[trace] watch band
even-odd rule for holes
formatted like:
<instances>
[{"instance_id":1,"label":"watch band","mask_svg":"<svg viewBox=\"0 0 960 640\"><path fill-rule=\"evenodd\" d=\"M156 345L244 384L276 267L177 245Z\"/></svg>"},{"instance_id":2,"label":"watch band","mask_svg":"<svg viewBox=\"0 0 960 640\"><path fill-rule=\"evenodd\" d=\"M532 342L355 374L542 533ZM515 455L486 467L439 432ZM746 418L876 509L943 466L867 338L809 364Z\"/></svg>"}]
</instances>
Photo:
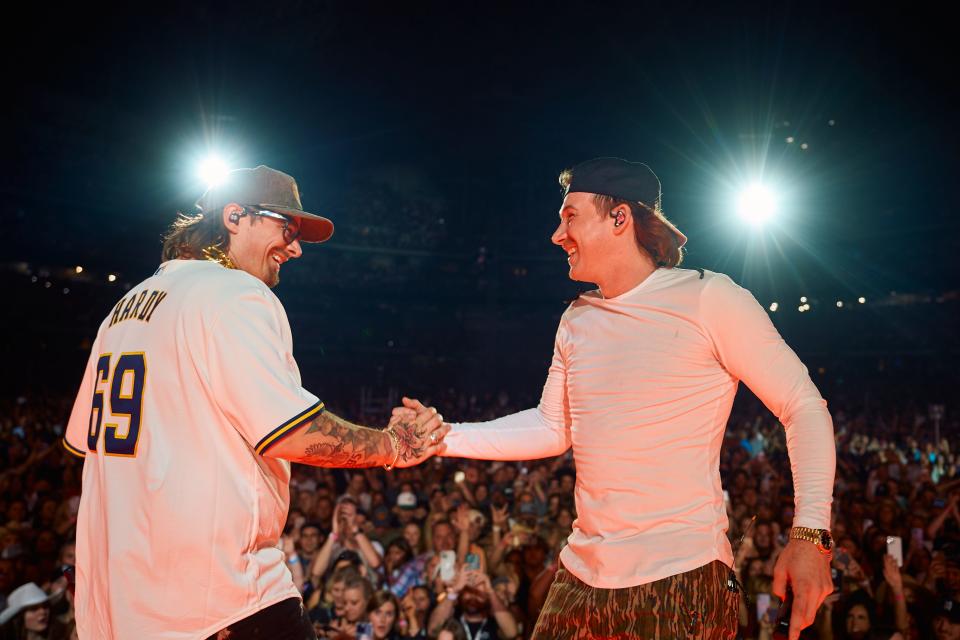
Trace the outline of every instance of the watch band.
<instances>
[{"instance_id":1,"label":"watch band","mask_svg":"<svg viewBox=\"0 0 960 640\"><path fill-rule=\"evenodd\" d=\"M829 555L832 553L832 538L828 529L816 529L805 527L795 526L790 529L790 538L806 541L815 545L821 553Z\"/></svg>"}]
</instances>

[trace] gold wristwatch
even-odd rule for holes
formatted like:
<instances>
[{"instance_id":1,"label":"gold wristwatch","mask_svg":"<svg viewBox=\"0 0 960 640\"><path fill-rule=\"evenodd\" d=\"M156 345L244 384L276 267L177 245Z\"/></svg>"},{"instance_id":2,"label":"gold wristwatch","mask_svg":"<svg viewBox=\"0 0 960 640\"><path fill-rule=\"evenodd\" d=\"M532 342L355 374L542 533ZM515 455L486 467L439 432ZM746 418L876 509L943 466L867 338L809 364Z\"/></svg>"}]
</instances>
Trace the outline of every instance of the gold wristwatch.
<instances>
[{"instance_id":1,"label":"gold wristwatch","mask_svg":"<svg viewBox=\"0 0 960 640\"><path fill-rule=\"evenodd\" d=\"M790 538L802 540L813 543L822 554L831 555L833 547L833 539L828 529L817 529L795 526L790 529Z\"/></svg>"}]
</instances>

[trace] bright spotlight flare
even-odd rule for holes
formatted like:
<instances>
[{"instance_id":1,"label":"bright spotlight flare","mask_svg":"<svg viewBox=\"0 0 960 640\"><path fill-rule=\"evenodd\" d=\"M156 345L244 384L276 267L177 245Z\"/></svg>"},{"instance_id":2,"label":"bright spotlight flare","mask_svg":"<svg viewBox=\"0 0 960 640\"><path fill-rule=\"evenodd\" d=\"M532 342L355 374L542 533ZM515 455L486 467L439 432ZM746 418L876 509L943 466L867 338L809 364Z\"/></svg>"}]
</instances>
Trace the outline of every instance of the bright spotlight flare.
<instances>
[{"instance_id":1,"label":"bright spotlight flare","mask_svg":"<svg viewBox=\"0 0 960 640\"><path fill-rule=\"evenodd\" d=\"M228 174L230 169L226 162L216 156L210 156L201 162L198 168L198 174L208 188L221 184Z\"/></svg>"},{"instance_id":2,"label":"bright spotlight flare","mask_svg":"<svg viewBox=\"0 0 960 640\"><path fill-rule=\"evenodd\" d=\"M760 184L753 184L744 190L740 195L737 202L737 214L748 223L757 227L762 226L772 218L776 212L777 206L776 198L771 190Z\"/></svg>"}]
</instances>

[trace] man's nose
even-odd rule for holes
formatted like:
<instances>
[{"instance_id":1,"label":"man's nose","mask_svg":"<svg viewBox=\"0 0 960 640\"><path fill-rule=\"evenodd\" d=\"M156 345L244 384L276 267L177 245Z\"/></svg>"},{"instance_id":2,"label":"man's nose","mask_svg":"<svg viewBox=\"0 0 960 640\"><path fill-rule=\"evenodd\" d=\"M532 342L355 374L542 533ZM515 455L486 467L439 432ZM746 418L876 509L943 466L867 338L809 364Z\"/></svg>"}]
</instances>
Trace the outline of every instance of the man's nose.
<instances>
[{"instance_id":1,"label":"man's nose","mask_svg":"<svg viewBox=\"0 0 960 640\"><path fill-rule=\"evenodd\" d=\"M295 239L294 241L287 245L286 250L289 255L293 258L299 258L302 254L302 248L299 239Z\"/></svg>"},{"instance_id":2,"label":"man's nose","mask_svg":"<svg viewBox=\"0 0 960 640\"><path fill-rule=\"evenodd\" d=\"M552 243L558 245L562 245L563 241L566 237L566 226L562 221L552 235L551 238Z\"/></svg>"}]
</instances>

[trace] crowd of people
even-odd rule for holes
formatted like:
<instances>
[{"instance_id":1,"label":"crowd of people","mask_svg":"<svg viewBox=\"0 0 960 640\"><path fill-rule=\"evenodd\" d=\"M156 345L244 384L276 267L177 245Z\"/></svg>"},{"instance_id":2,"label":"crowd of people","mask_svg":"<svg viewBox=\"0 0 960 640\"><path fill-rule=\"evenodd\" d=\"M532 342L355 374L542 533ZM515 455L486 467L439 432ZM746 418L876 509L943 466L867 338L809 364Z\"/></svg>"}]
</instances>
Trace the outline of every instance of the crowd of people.
<instances>
[{"instance_id":1,"label":"crowd of people","mask_svg":"<svg viewBox=\"0 0 960 640\"><path fill-rule=\"evenodd\" d=\"M349 470L294 466L287 526L282 541L288 565L321 638L525 638L531 631L557 568L557 557L576 519L574 499L576 471L570 452L563 456L517 464L435 458L416 468ZM918 406L870 411L833 407L838 457L833 519L835 592L821 607L815 624L804 638L960 638L960 553L960 475L957 468L956 420L948 408ZM67 398L20 398L5 400L0 424L0 617L3 638L72 638L70 581L81 462L65 454L58 443L69 406ZM741 630L743 638L772 638L783 612L771 589L773 565L786 542L793 512L793 494L783 428L755 402L744 401L730 420L720 466L728 496L729 531L742 593ZM507 393L490 395L490 407L448 394L443 398L460 419L481 419L519 409Z\"/></svg>"}]
</instances>

